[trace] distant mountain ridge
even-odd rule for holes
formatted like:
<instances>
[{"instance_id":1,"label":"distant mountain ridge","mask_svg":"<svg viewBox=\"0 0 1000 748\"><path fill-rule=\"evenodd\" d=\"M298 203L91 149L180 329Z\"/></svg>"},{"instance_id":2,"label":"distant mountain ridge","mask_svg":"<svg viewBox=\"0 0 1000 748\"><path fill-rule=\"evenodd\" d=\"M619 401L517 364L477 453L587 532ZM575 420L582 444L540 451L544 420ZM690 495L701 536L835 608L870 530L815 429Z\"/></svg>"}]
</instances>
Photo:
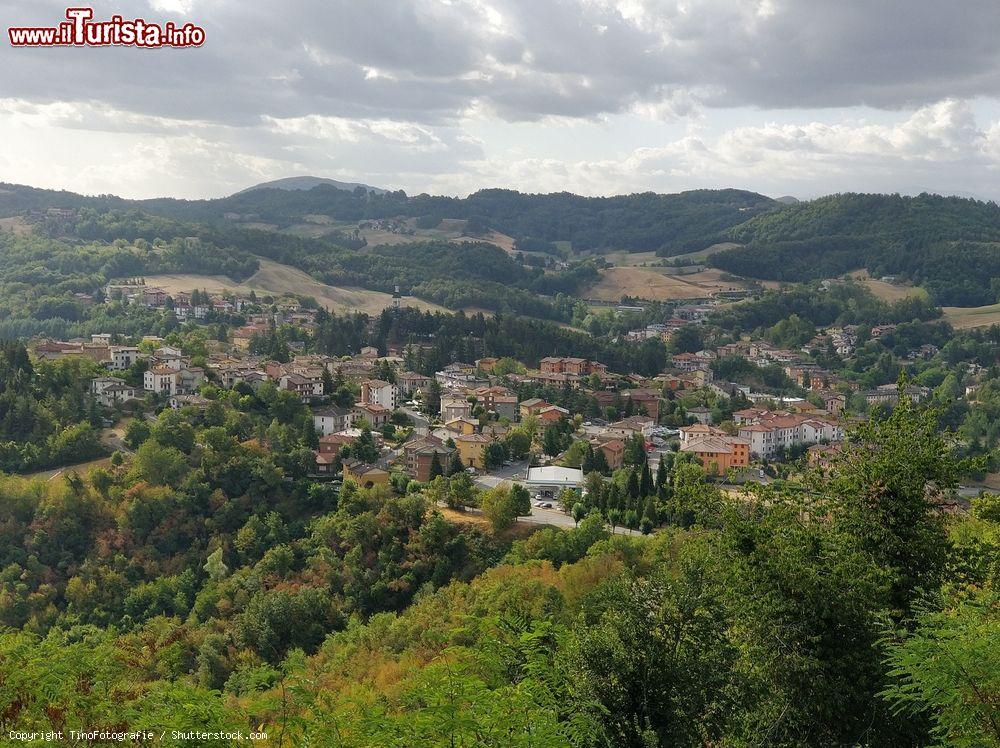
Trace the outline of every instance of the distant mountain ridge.
<instances>
[{"instance_id":1,"label":"distant mountain ridge","mask_svg":"<svg viewBox=\"0 0 1000 748\"><path fill-rule=\"evenodd\" d=\"M244 189L233 195L238 195L257 190L272 189L295 191L304 191L309 190L319 185L328 185L344 191L352 192L359 187L363 188L367 192L375 194L384 194L387 190L361 183L340 181L328 178L312 176L293 176L260 183Z\"/></svg>"}]
</instances>

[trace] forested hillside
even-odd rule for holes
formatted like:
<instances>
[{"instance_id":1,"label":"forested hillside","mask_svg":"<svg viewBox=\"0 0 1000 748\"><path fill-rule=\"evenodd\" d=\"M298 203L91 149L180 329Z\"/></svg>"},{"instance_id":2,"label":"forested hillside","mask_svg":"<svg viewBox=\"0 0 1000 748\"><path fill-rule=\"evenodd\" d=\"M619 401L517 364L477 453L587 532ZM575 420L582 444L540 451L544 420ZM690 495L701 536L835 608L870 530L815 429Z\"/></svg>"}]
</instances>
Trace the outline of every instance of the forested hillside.
<instances>
[{"instance_id":1,"label":"forested hillside","mask_svg":"<svg viewBox=\"0 0 1000 748\"><path fill-rule=\"evenodd\" d=\"M578 251L628 250L633 251L661 250L674 254L706 246L703 241L779 204L763 195L741 190L700 190L666 195L650 193L594 198L565 193L529 194L497 189L482 190L464 198L422 195L408 196L402 191L375 194L359 188L351 192L323 184L307 190L256 189L220 199L191 201L171 199L127 201L111 196L86 197L70 193L41 190L14 185L0 185L0 217L15 215L30 209L94 207L103 210L130 206L175 219L223 225L236 216L274 224L280 228L301 222L306 215L320 214L344 222L401 217L415 218L430 227L447 218L468 220L471 234L493 228L516 238L571 242Z\"/></svg>"},{"instance_id":2,"label":"forested hillside","mask_svg":"<svg viewBox=\"0 0 1000 748\"><path fill-rule=\"evenodd\" d=\"M46 324L47 320L75 323L99 312L72 294L94 294L112 279L164 273L223 275L241 282L257 271L262 256L304 271L324 283L391 292L398 286L407 293L456 309L469 307L560 320L570 319L572 302L561 295L572 296L598 276L592 262L575 263L561 270L547 272L523 265L495 245L479 242L417 242L368 248L356 240L338 235L315 239L217 224L202 224L161 217L136 208L81 207L65 213L18 216L27 231L15 232L0 231L0 288L5 292L0 302L0 324L20 334L61 334L61 330Z\"/></svg>"},{"instance_id":3,"label":"forested hillside","mask_svg":"<svg viewBox=\"0 0 1000 748\"><path fill-rule=\"evenodd\" d=\"M167 199L128 202L111 196L91 197L6 185L0 193L0 217L30 217L41 233L54 238L100 241L174 239L195 236L212 246L234 248L237 264L247 254L270 258L306 271L325 282L392 291L396 284L420 297L455 308L469 306L567 320L566 307L536 295L575 294L596 280L596 267L579 262L557 271L523 265L495 246L475 241L492 229L514 237L517 250L556 253L554 242L568 242L575 252L654 251L666 256L703 249L725 238L745 246L714 253L707 262L744 277L794 282L833 277L864 268L877 278L888 274L927 289L936 304L954 306L979 306L1000 300L1000 209L995 204L929 195L917 196L844 194L786 206L751 192L735 190L701 190L670 195L642 194L591 199L570 194L529 195L507 190L484 190L463 198L342 190L323 184L308 190L259 189L218 200L190 201ZM464 219L467 243L425 238L369 248L351 225L381 219L414 219L417 226L432 228L445 219ZM279 231L319 214L341 223L326 230L323 238L304 238ZM69 209L71 215L46 213L51 208ZM260 231L259 224L273 225L278 231ZM226 274L245 272L229 263ZM187 271L202 272L196 262Z\"/></svg>"},{"instance_id":4,"label":"forested hillside","mask_svg":"<svg viewBox=\"0 0 1000 748\"><path fill-rule=\"evenodd\" d=\"M746 246L714 254L710 260L713 265L738 274L770 280L797 281L834 277L863 267L874 276L896 275L915 284L924 286L939 304L961 306L992 304L1000 298L1000 217L1000 208L996 204L930 195L917 196L845 194L832 196L794 205L752 219L730 230L729 235Z\"/></svg>"},{"instance_id":5,"label":"forested hillside","mask_svg":"<svg viewBox=\"0 0 1000 748\"><path fill-rule=\"evenodd\" d=\"M572 530L540 529L523 541L444 519L435 504L471 487L465 472L391 496L386 489L330 491L304 480L298 453L302 408L292 399L269 392L239 400L239 413L215 406L194 420L167 412L154 427L133 435L139 450L132 461L81 479L45 484L3 479L4 549L0 619L21 630L0 635L0 680L10 725L43 731L78 724L111 729L265 730L272 746L495 745L550 747L745 745L998 745L992 698L1000 679L995 656L1000 515L994 499L979 499L970 516L949 518L937 512L935 492L954 486L960 469L930 414L917 414L904 404L887 419L861 426L844 458L827 474L814 473L807 493L778 483L732 502L691 463L678 460L651 479L651 510L672 526L648 537L610 537L597 512L622 500L619 485L597 481L587 500L595 511ZM479 493L483 508L513 491L503 486ZM266 439L278 452L252 437L270 418ZM237 742L221 738L202 745L229 746Z\"/></svg>"}]
</instances>

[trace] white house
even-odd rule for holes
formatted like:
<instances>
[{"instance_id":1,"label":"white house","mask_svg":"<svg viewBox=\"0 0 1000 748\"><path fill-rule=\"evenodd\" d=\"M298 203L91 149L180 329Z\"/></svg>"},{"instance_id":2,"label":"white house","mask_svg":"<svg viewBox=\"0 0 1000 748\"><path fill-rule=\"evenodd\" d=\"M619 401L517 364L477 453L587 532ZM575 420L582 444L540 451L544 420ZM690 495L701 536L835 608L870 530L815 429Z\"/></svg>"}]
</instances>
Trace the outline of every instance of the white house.
<instances>
[{"instance_id":1,"label":"white house","mask_svg":"<svg viewBox=\"0 0 1000 748\"><path fill-rule=\"evenodd\" d=\"M360 402L364 404L377 404L382 406L391 410L395 410L398 405L398 397L399 389L396 385L382 380L373 379L363 381L360 386Z\"/></svg>"},{"instance_id":2,"label":"white house","mask_svg":"<svg viewBox=\"0 0 1000 748\"><path fill-rule=\"evenodd\" d=\"M164 364L160 364L147 370L144 374L144 390L156 393L174 394L175 378L176 370Z\"/></svg>"},{"instance_id":3,"label":"white house","mask_svg":"<svg viewBox=\"0 0 1000 748\"><path fill-rule=\"evenodd\" d=\"M344 431L352 426L353 420L353 414L351 410L337 406L329 406L312 411L314 426L323 436Z\"/></svg>"},{"instance_id":4,"label":"white house","mask_svg":"<svg viewBox=\"0 0 1000 748\"><path fill-rule=\"evenodd\" d=\"M138 398L138 391L135 387L125 384L119 384L106 388L97 398L98 402L107 407L112 407L117 404L121 404Z\"/></svg>"},{"instance_id":5,"label":"white house","mask_svg":"<svg viewBox=\"0 0 1000 748\"><path fill-rule=\"evenodd\" d=\"M110 349L110 358L108 366L111 370L120 371L126 370L135 364L140 359L140 353L138 347L130 346L112 346Z\"/></svg>"}]
</instances>

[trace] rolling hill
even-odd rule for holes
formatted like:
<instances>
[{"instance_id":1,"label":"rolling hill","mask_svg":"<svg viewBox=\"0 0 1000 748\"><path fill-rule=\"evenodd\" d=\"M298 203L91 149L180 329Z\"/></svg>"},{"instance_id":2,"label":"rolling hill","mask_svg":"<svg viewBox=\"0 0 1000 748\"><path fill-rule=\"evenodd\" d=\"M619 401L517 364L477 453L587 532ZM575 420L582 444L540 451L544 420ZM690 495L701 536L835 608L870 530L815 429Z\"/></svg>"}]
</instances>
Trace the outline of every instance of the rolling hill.
<instances>
[{"instance_id":1,"label":"rolling hill","mask_svg":"<svg viewBox=\"0 0 1000 748\"><path fill-rule=\"evenodd\" d=\"M295 191L309 190L319 185L327 185L345 191L353 191L360 187L369 193L384 194L386 190L365 184L352 182L344 182L332 179L312 176L298 176L283 178L258 184L240 191L234 194L242 194L256 190L275 189Z\"/></svg>"},{"instance_id":2,"label":"rolling hill","mask_svg":"<svg viewBox=\"0 0 1000 748\"><path fill-rule=\"evenodd\" d=\"M919 196L842 194L796 204L755 217L727 231L730 237L744 246L713 254L707 262L732 273L762 279L793 282L835 277L864 267L875 278L891 275L926 289L937 304L956 306L979 306L996 302L999 290L994 282L1000 275L1000 206L968 199L925 194Z\"/></svg>"},{"instance_id":3,"label":"rolling hill","mask_svg":"<svg viewBox=\"0 0 1000 748\"><path fill-rule=\"evenodd\" d=\"M342 188L345 184L305 177L269 183L222 199L189 201L166 198L133 202L109 195L86 196L0 183L0 219L36 216L53 208L87 211L89 224L106 230L79 236L99 240L198 236L301 269L322 282L390 291L394 283L420 290L428 300L454 306L459 296L482 293L485 287L472 281L462 263L432 263L433 273L421 266L428 244L484 239L505 250L511 262L501 276L494 273L497 257L486 258L490 277L477 280L498 284L490 293L501 306L500 283L526 294L574 294L596 281L593 272L572 264L558 273L525 272L521 260L539 267L555 259L606 258L611 265L632 266L632 257L683 257L704 262L733 275L768 281L797 282L836 277L862 269L875 279L891 275L908 285L924 287L936 304L960 307L988 306L1000 299L1000 206L958 197L844 194L791 203L740 190L696 190L672 194L643 193L610 197L584 197L568 193L530 194L490 188L461 198ZM520 248L553 247L550 256L520 256ZM469 287L462 295L454 286L464 283ZM533 309L531 315L545 316L544 310Z\"/></svg>"},{"instance_id":4,"label":"rolling hill","mask_svg":"<svg viewBox=\"0 0 1000 748\"><path fill-rule=\"evenodd\" d=\"M334 312L359 311L374 315L391 306L392 294L358 287L338 286L322 283L300 270L269 260L260 260L259 270L243 282L236 282L226 276L190 274L163 274L147 276L146 282L172 293L190 291L195 288L213 293L231 292L246 295L253 291L259 296L265 294L277 296L311 296L322 306ZM406 295L403 299L404 305L426 311L445 311L444 307Z\"/></svg>"}]
</instances>

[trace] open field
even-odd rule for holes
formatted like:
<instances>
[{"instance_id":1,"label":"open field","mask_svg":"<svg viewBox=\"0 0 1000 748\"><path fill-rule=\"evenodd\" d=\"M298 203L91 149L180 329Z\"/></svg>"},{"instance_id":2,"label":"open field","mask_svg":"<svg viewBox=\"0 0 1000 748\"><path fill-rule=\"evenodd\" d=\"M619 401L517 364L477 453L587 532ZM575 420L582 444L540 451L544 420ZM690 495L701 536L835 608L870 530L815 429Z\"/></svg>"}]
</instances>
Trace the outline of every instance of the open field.
<instances>
[{"instance_id":1,"label":"open field","mask_svg":"<svg viewBox=\"0 0 1000 748\"><path fill-rule=\"evenodd\" d=\"M741 245L735 242L722 242L710 246L704 249L693 252L671 256L667 259L674 260L678 259L695 263L702 262L714 253L725 250L740 247Z\"/></svg>"},{"instance_id":2,"label":"open field","mask_svg":"<svg viewBox=\"0 0 1000 748\"><path fill-rule=\"evenodd\" d=\"M21 477L32 479L54 480L60 476L67 474L74 473L84 476L92 469L98 467L108 467L110 464L110 458L100 458L95 460L79 463L58 468L53 468L25 474Z\"/></svg>"},{"instance_id":3,"label":"open field","mask_svg":"<svg viewBox=\"0 0 1000 748\"><path fill-rule=\"evenodd\" d=\"M865 270L853 271L850 276L868 287L877 298L890 303L898 301L913 296L926 296L926 291L918 287L901 284L895 284L872 278Z\"/></svg>"},{"instance_id":4,"label":"open field","mask_svg":"<svg viewBox=\"0 0 1000 748\"><path fill-rule=\"evenodd\" d=\"M665 275L663 268L614 267L601 271L601 280L582 294L587 297L607 301L618 301L624 296L656 301L692 299L708 297L718 291L744 288L740 283L720 280L723 272L715 269L708 269L688 275L680 276Z\"/></svg>"},{"instance_id":5,"label":"open field","mask_svg":"<svg viewBox=\"0 0 1000 748\"><path fill-rule=\"evenodd\" d=\"M956 329L965 329L1000 324L1000 304L994 304L980 307L943 307L945 319Z\"/></svg>"},{"instance_id":6,"label":"open field","mask_svg":"<svg viewBox=\"0 0 1000 748\"><path fill-rule=\"evenodd\" d=\"M277 295L292 294L314 297L319 304L333 311L357 310L371 314L377 314L391 305L391 294L361 288L333 286L321 283L300 270L268 260L261 259L259 271L241 284L224 276L211 276L188 274L165 274L146 277L147 283L163 288L169 293L192 290L196 288L212 293L231 292L239 294L249 294L251 290L259 294ZM404 304L423 310L444 310L444 307L411 297L403 297Z\"/></svg>"},{"instance_id":7,"label":"open field","mask_svg":"<svg viewBox=\"0 0 1000 748\"><path fill-rule=\"evenodd\" d=\"M603 254L583 254L578 256L574 256L573 259L582 259L588 257L601 257L613 266L628 267L632 267L659 262L662 258L657 256L656 251L638 252L629 252L622 250Z\"/></svg>"},{"instance_id":8,"label":"open field","mask_svg":"<svg viewBox=\"0 0 1000 748\"><path fill-rule=\"evenodd\" d=\"M31 233L31 226L22 216L14 216L0 219L0 229L9 231L18 236Z\"/></svg>"},{"instance_id":9,"label":"open field","mask_svg":"<svg viewBox=\"0 0 1000 748\"><path fill-rule=\"evenodd\" d=\"M509 253L514 252L514 238L496 231L491 231L490 233L478 239L495 245ZM472 240L467 237L463 237L464 240Z\"/></svg>"}]
</instances>

